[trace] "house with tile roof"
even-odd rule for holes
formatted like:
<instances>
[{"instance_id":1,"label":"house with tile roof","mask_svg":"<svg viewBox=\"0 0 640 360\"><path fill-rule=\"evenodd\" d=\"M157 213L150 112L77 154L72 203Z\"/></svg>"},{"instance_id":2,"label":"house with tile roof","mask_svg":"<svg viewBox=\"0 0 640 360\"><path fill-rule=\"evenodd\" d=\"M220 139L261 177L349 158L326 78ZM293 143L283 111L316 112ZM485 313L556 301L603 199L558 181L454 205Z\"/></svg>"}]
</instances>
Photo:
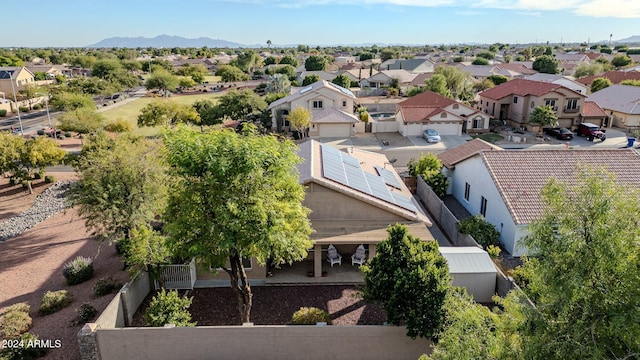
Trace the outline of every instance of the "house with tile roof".
<instances>
[{"instance_id":1,"label":"house with tile roof","mask_svg":"<svg viewBox=\"0 0 640 360\"><path fill-rule=\"evenodd\" d=\"M325 80L321 80L307 86L298 88L292 88L291 95L272 102L268 107L272 115L272 130L277 132L284 131L290 131L290 125L287 118L291 110L299 106L308 110L312 113L311 127L308 132L310 137L349 137L354 135L356 131L355 125L360 121L353 113L356 106L356 97L351 91Z\"/></svg>"},{"instance_id":2,"label":"house with tile roof","mask_svg":"<svg viewBox=\"0 0 640 360\"><path fill-rule=\"evenodd\" d=\"M583 84L562 75L556 74L537 73L525 77L525 79L535 81L540 81L558 84L573 90L581 94L588 95L589 87Z\"/></svg>"},{"instance_id":3,"label":"house with tile roof","mask_svg":"<svg viewBox=\"0 0 640 360\"><path fill-rule=\"evenodd\" d=\"M459 63L453 64L453 66L464 72L469 73L472 78L478 81L482 81L487 78L494 75L501 75L507 77L508 79L521 78L525 75L519 72L504 68L500 65L478 65Z\"/></svg>"},{"instance_id":4,"label":"house with tile roof","mask_svg":"<svg viewBox=\"0 0 640 360\"><path fill-rule=\"evenodd\" d=\"M481 92L477 96L477 108L495 118L504 121L509 125L518 128L524 127L533 131L538 128L528 124L530 115L536 107L548 105L553 108L558 119L559 126L571 129L577 126L580 121L580 111L584 105L585 95L579 93L560 84L522 79L515 79Z\"/></svg>"},{"instance_id":5,"label":"house with tile roof","mask_svg":"<svg viewBox=\"0 0 640 360\"><path fill-rule=\"evenodd\" d=\"M634 149L592 150L502 150L476 144L472 146L465 144L468 148L462 150L453 148L438 155L446 165L447 175L452 185L452 195L473 215L481 214L485 219L496 227L500 234L500 240L505 250L513 256L524 256L528 251L521 241L528 233L528 225L542 214L545 206L540 195L541 189L552 178L571 183L577 183L576 170L579 166L600 166L611 172L615 173L620 183L640 188L640 154Z\"/></svg>"},{"instance_id":6,"label":"house with tile roof","mask_svg":"<svg viewBox=\"0 0 640 360\"><path fill-rule=\"evenodd\" d=\"M414 58L412 59L390 59L380 64L380 70L405 70L411 73L433 73L437 64L432 59L426 58Z\"/></svg>"},{"instance_id":7,"label":"house with tile roof","mask_svg":"<svg viewBox=\"0 0 640 360\"><path fill-rule=\"evenodd\" d=\"M398 80L401 91L406 91L412 81L419 75L416 73L411 73L406 70L402 69L396 70L383 70L372 76L366 78L361 81L361 87L364 88L378 89L386 87L390 85L394 78Z\"/></svg>"},{"instance_id":8,"label":"house with tile roof","mask_svg":"<svg viewBox=\"0 0 640 360\"><path fill-rule=\"evenodd\" d=\"M593 76L586 77L575 80L589 87L590 87L594 79L603 77L608 79L614 84L619 84L623 81L628 80L640 80L640 71L609 71Z\"/></svg>"},{"instance_id":9,"label":"house with tile roof","mask_svg":"<svg viewBox=\"0 0 640 360\"><path fill-rule=\"evenodd\" d=\"M596 103L607 113L611 119L611 125L619 128L624 129L628 132L632 132L636 130L640 130L640 87L636 86L624 85L613 85L591 94L587 99Z\"/></svg>"},{"instance_id":10,"label":"house with tile roof","mask_svg":"<svg viewBox=\"0 0 640 360\"><path fill-rule=\"evenodd\" d=\"M594 124L599 126L603 128L611 127L611 123L609 115L605 112L603 108L599 106L596 102L587 100L586 99L583 108L581 111L581 123L584 122Z\"/></svg>"},{"instance_id":11,"label":"house with tile roof","mask_svg":"<svg viewBox=\"0 0 640 360\"><path fill-rule=\"evenodd\" d=\"M442 135L461 135L463 131L467 132L480 133L489 131L489 126L490 116L478 110L449 98L443 96L431 91L425 91L397 104L397 108L395 116L399 131L404 136L421 136L426 129L433 129L438 131Z\"/></svg>"}]
</instances>

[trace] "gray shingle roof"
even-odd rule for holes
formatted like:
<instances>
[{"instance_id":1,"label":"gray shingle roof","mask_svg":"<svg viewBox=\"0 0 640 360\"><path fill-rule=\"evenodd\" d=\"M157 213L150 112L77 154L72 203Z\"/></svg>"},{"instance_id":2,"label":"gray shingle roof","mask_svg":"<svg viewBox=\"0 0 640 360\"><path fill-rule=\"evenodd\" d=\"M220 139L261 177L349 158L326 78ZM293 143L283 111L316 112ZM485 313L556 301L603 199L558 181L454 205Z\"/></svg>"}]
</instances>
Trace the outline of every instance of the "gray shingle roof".
<instances>
[{"instance_id":1,"label":"gray shingle roof","mask_svg":"<svg viewBox=\"0 0 640 360\"><path fill-rule=\"evenodd\" d=\"M591 94L587 99L587 100L596 102L601 108L617 111L628 114L640 114L640 87L636 86L624 85L616 84Z\"/></svg>"}]
</instances>

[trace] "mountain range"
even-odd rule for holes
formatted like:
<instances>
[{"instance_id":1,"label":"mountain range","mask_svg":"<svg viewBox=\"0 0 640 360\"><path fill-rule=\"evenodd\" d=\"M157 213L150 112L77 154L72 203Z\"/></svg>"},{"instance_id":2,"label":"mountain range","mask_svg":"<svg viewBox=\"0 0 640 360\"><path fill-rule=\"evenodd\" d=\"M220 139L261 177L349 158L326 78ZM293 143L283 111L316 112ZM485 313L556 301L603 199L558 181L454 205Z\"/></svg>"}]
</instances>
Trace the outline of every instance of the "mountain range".
<instances>
[{"instance_id":1,"label":"mountain range","mask_svg":"<svg viewBox=\"0 0 640 360\"><path fill-rule=\"evenodd\" d=\"M86 46L92 48L144 48L148 47L157 48L171 48L175 47L182 48L187 48L191 47L196 48L206 47L213 48L233 48L246 47L245 45L233 42L205 37L193 38L194 39L177 36L165 35L160 35L153 38L139 37L115 37L104 39L95 44Z\"/></svg>"}]
</instances>

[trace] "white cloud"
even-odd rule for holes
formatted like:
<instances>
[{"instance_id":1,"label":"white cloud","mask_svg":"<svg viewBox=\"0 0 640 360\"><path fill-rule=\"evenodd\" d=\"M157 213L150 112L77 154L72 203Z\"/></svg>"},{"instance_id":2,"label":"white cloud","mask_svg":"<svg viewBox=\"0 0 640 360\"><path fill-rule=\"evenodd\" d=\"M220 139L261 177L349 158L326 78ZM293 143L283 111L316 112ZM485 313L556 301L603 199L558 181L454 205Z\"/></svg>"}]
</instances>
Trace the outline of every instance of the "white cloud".
<instances>
[{"instance_id":1,"label":"white cloud","mask_svg":"<svg viewBox=\"0 0 640 360\"><path fill-rule=\"evenodd\" d=\"M334 5L356 5L371 6L382 5L422 7L461 7L477 9L490 9L519 10L518 15L541 15L540 11L566 11L578 15L594 17L631 18L640 18L640 0L228 0L233 2L248 3L259 3L272 6L288 8L302 8L311 6ZM472 12L462 11L461 15L472 15Z\"/></svg>"}]
</instances>

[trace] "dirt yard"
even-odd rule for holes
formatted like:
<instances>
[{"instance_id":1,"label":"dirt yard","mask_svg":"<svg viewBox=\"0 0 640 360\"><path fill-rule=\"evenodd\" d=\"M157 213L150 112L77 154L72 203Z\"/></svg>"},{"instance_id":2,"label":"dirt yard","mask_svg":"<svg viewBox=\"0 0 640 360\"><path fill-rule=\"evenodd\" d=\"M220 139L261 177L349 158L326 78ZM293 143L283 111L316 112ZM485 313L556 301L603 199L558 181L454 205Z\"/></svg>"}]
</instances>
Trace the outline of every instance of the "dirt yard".
<instances>
[{"instance_id":1,"label":"dirt yard","mask_svg":"<svg viewBox=\"0 0 640 360\"><path fill-rule=\"evenodd\" d=\"M30 315L33 319L33 326L29 331L41 339L60 340L62 347L50 350L45 359L80 359L79 348L76 336L82 325L73 325L77 309L84 303L90 303L101 313L113 296L94 297L92 287L99 278L111 275L123 282L128 281L128 274L122 270L123 265L113 246L99 243L92 238L74 209L70 209L65 212L54 215L21 235L0 243L0 309L19 302L25 302L31 305ZM30 207L37 195L46 189L49 185L39 181L34 184L34 194L28 194L19 186L9 187L7 178L0 178L0 227L3 221ZM63 264L71 260L77 256L85 256L94 258L94 275L92 279L79 285L68 286L62 273ZM66 289L74 296L73 304L57 313L41 317L37 311L44 292ZM58 180L73 179L76 175L72 172L48 173L55 176ZM69 139L64 143L71 145L75 139Z\"/></svg>"}]
</instances>

